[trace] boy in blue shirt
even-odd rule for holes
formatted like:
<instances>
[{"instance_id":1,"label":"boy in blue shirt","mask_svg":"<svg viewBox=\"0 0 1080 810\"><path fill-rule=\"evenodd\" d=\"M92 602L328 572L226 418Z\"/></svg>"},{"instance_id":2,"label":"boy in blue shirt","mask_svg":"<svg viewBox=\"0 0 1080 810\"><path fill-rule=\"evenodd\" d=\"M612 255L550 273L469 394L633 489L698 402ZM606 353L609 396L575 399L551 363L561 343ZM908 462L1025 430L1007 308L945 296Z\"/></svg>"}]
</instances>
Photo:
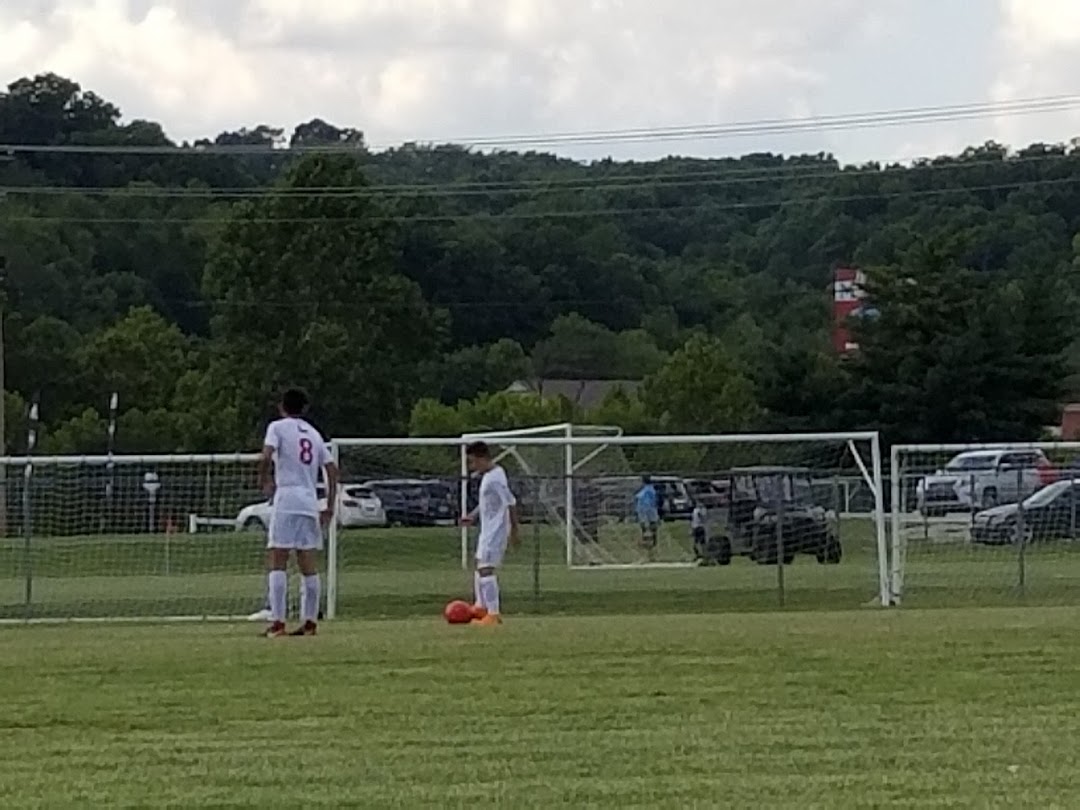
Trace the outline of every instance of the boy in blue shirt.
<instances>
[{"instance_id":1,"label":"boy in blue shirt","mask_svg":"<svg viewBox=\"0 0 1080 810\"><path fill-rule=\"evenodd\" d=\"M642 537L641 542L650 560L654 559L657 542L657 535L659 520L659 495L649 476L644 476L642 480L642 486L634 496L636 514Z\"/></svg>"}]
</instances>

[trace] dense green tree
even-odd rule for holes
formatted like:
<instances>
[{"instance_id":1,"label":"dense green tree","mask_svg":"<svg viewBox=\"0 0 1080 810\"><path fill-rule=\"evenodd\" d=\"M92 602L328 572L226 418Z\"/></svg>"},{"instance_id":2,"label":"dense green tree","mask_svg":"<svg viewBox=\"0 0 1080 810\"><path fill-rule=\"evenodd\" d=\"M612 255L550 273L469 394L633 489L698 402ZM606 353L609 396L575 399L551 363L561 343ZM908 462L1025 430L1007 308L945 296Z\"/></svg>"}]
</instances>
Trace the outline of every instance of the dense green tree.
<instances>
[{"instance_id":1,"label":"dense green tree","mask_svg":"<svg viewBox=\"0 0 1080 810\"><path fill-rule=\"evenodd\" d=\"M648 411L644 403L636 392L628 391L620 387L609 392L598 406L583 415L584 420L590 424L604 426L614 426L622 428L627 435L645 435L657 432L660 419Z\"/></svg>"},{"instance_id":2,"label":"dense green tree","mask_svg":"<svg viewBox=\"0 0 1080 810\"><path fill-rule=\"evenodd\" d=\"M519 343L509 339L503 339L486 346L473 346L461 349L435 361L436 371L442 378L440 399L446 403L453 404L464 399L470 399L483 392L496 392L504 389L516 381L530 379L533 375L532 363Z\"/></svg>"},{"instance_id":3,"label":"dense green tree","mask_svg":"<svg viewBox=\"0 0 1080 810\"><path fill-rule=\"evenodd\" d=\"M307 148L319 146L338 146L356 149L364 149L364 134L358 130L351 128L339 128L319 118L296 126L288 144L293 148Z\"/></svg>"},{"instance_id":4,"label":"dense green tree","mask_svg":"<svg viewBox=\"0 0 1080 810\"><path fill-rule=\"evenodd\" d=\"M87 408L79 414L43 431L40 441L40 449L46 453L56 455L75 454L82 455L101 454L107 451L107 422L97 409Z\"/></svg>"},{"instance_id":5,"label":"dense green tree","mask_svg":"<svg viewBox=\"0 0 1080 810\"><path fill-rule=\"evenodd\" d=\"M912 165L843 165L831 155L752 154L739 158L580 163L550 154L476 151L456 144L412 144L370 153L361 130L315 118L291 130L257 124L199 140L200 152L178 150L158 122L122 118L118 107L67 77L46 74L17 80L0 93L0 143L159 147L131 154L19 153L0 156L0 245L10 393L25 400L40 392L49 441L71 447L98 446L108 388L120 388L131 447L210 450L251 448L279 384L301 382L316 394L315 419L331 434L404 431L419 399L477 402L523 375L652 379L640 396L613 399L599 410L635 431L731 424L771 430L878 427L904 439L1033 437L1068 397L1080 395L1080 345L1070 325L1078 286L1072 266L1080 219L1080 148L1073 144L1035 144L1013 152L994 141ZM835 265L869 266L882 319L865 325L863 358L843 363L828 349L830 280ZM184 350L165 350L157 380L147 371L156 339ZM900 281L926 272L934 267L917 295ZM739 390L756 406L740 417ZM505 419L549 416L524 410Z\"/></svg>"},{"instance_id":6,"label":"dense green tree","mask_svg":"<svg viewBox=\"0 0 1080 810\"><path fill-rule=\"evenodd\" d=\"M15 392L8 391L3 393L5 412L5 424L4 437L5 449L8 454L14 454L25 453L27 444L28 414L27 402Z\"/></svg>"},{"instance_id":7,"label":"dense green tree","mask_svg":"<svg viewBox=\"0 0 1080 810\"><path fill-rule=\"evenodd\" d=\"M861 349L851 369L855 383L848 405L853 412L861 413L864 425L882 429L889 441L921 442L1038 440L1045 425L1054 422L1068 372L1064 352L1076 334L1070 315L1075 295L1065 278L1043 278L1042 283L1003 280L958 262L950 245L926 244L906 253L901 264L870 269L867 288L881 316L862 321L856 332Z\"/></svg>"},{"instance_id":8,"label":"dense green tree","mask_svg":"<svg viewBox=\"0 0 1080 810\"><path fill-rule=\"evenodd\" d=\"M573 379L640 379L658 369L664 360L664 355L649 334L642 330L629 330L618 334L575 313L557 318L552 325L550 336L535 347L532 357L534 371L540 378Z\"/></svg>"},{"instance_id":9,"label":"dense green tree","mask_svg":"<svg viewBox=\"0 0 1080 810\"><path fill-rule=\"evenodd\" d=\"M565 400L543 398L535 394L501 392L481 395L474 400L460 402L453 407L428 399L420 400L413 409L410 419L409 433L416 436L456 436L472 432L488 432L556 424L572 421L575 415L573 406Z\"/></svg>"},{"instance_id":10,"label":"dense green tree","mask_svg":"<svg viewBox=\"0 0 1080 810\"><path fill-rule=\"evenodd\" d=\"M223 375L217 384L231 392L231 407L249 411L245 431L253 441L276 389L288 384L304 385L313 393L324 428L335 434L371 434L404 429L411 406L422 393L424 381L416 371L438 351L443 330L440 315L429 307L416 283L395 272L392 249L395 238L380 206L369 196L291 196L288 188L363 188L368 183L356 160L346 155L311 155L291 168L277 194L238 205L212 246L205 279L207 293L213 301L212 337L219 345L219 363L210 369Z\"/></svg>"},{"instance_id":11,"label":"dense green tree","mask_svg":"<svg viewBox=\"0 0 1080 810\"><path fill-rule=\"evenodd\" d=\"M48 402L54 417L73 416L78 410L79 403L86 401L85 392L79 384L80 372L78 353L82 345L82 338L79 332L64 320L50 316L41 316L26 324L17 314L7 321L7 333L6 372L13 388L32 396L37 393L44 402Z\"/></svg>"},{"instance_id":12,"label":"dense green tree","mask_svg":"<svg viewBox=\"0 0 1080 810\"><path fill-rule=\"evenodd\" d=\"M752 382L735 357L719 339L701 335L692 338L663 365L658 372L646 379L642 395L647 411L655 417L663 430L676 433L696 434L744 431L754 426L761 414Z\"/></svg>"},{"instance_id":13,"label":"dense green tree","mask_svg":"<svg viewBox=\"0 0 1080 810\"><path fill-rule=\"evenodd\" d=\"M170 407L178 383L189 367L190 340L175 326L147 307L132 309L126 317L101 332L75 352L80 368L80 382L90 401L105 405L113 392L118 392L122 405L148 409L160 409Z\"/></svg>"}]
</instances>

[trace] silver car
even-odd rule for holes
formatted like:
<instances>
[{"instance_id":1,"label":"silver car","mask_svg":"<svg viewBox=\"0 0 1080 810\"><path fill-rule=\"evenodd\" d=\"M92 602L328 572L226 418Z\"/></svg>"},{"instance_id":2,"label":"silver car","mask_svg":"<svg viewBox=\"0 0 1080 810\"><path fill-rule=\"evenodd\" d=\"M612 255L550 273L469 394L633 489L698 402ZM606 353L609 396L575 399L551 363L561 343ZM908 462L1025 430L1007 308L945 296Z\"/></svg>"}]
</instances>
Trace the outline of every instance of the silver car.
<instances>
[{"instance_id":1,"label":"silver car","mask_svg":"<svg viewBox=\"0 0 1080 810\"><path fill-rule=\"evenodd\" d=\"M1013 503L1029 496L1053 480L1051 465L1041 450L1018 450L999 449L964 452L954 457L944 468L920 480L916 487L916 499L919 512L925 516L990 509L1000 504Z\"/></svg>"}]
</instances>

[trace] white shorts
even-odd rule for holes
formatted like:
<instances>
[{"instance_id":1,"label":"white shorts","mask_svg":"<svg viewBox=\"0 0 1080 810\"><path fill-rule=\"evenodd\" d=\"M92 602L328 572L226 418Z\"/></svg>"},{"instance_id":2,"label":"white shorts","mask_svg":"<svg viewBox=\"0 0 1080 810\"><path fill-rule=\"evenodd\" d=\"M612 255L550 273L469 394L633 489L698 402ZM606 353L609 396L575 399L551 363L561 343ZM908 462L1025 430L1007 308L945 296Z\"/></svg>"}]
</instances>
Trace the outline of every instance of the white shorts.
<instances>
[{"instance_id":1,"label":"white shorts","mask_svg":"<svg viewBox=\"0 0 1080 810\"><path fill-rule=\"evenodd\" d=\"M267 547L273 549L300 550L321 550L323 546L323 533L318 517L306 514L280 513L275 510L271 515Z\"/></svg>"},{"instance_id":2,"label":"white shorts","mask_svg":"<svg viewBox=\"0 0 1080 810\"><path fill-rule=\"evenodd\" d=\"M477 567L484 568L496 568L502 565L508 542L508 536L501 536L485 537L481 535L477 543L476 558Z\"/></svg>"}]
</instances>

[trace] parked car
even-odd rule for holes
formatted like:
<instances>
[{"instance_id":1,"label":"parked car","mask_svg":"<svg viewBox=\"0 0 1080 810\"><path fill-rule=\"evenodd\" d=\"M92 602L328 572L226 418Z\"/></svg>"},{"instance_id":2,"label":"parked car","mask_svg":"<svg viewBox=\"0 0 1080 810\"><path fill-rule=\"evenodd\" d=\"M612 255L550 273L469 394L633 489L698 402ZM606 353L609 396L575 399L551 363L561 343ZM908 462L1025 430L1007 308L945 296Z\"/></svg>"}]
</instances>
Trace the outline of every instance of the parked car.
<instances>
[{"instance_id":1,"label":"parked car","mask_svg":"<svg viewBox=\"0 0 1080 810\"><path fill-rule=\"evenodd\" d=\"M916 486L916 501L919 512L925 516L944 515L953 512L969 512L990 509L1004 503L1014 503L1032 494L1055 480L1056 476L1051 464L1041 450L999 450L967 451L956 456L941 470L920 480Z\"/></svg>"},{"instance_id":2,"label":"parked car","mask_svg":"<svg viewBox=\"0 0 1080 810\"><path fill-rule=\"evenodd\" d=\"M373 526L386 526L388 521L384 506L376 493L366 486L349 484L341 487L337 515L339 524L343 527L347 528Z\"/></svg>"},{"instance_id":3,"label":"parked car","mask_svg":"<svg viewBox=\"0 0 1080 810\"><path fill-rule=\"evenodd\" d=\"M1080 502L1080 479L1070 479L1050 484L1027 498L1021 503L1007 504L977 513L974 518L971 530L972 542L988 545L1001 545L1060 539L1075 539L1080 533L1078 506Z\"/></svg>"},{"instance_id":4,"label":"parked car","mask_svg":"<svg viewBox=\"0 0 1080 810\"><path fill-rule=\"evenodd\" d=\"M387 525L387 517L381 501L371 489L362 485L352 484L344 484L339 487L336 517L338 525L344 528L383 526ZM241 510L235 521L237 530L266 530L269 526L272 509L272 501L264 501L248 506ZM325 505L325 490L320 487L320 505Z\"/></svg>"},{"instance_id":5,"label":"parked car","mask_svg":"<svg viewBox=\"0 0 1080 810\"><path fill-rule=\"evenodd\" d=\"M457 510L458 495L452 485L444 481L433 479L381 479L364 482L366 486L376 494L382 503L389 524L401 526L445 526L456 525L458 519Z\"/></svg>"}]
</instances>

